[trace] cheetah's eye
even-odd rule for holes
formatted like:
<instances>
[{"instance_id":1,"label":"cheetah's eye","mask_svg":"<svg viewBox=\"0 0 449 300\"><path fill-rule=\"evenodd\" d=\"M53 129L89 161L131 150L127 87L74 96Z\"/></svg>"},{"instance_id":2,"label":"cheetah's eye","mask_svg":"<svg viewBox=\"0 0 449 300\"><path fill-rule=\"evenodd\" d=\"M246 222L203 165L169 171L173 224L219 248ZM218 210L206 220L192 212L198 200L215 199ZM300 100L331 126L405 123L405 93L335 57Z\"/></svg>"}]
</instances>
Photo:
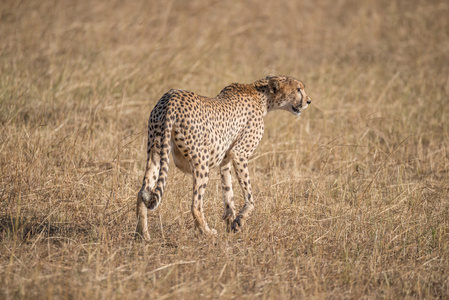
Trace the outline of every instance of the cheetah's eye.
<instances>
[{"instance_id":1,"label":"cheetah's eye","mask_svg":"<svg viewBox=\"0 0 449 300\"><path fill-rule=\"evenodd\" d=\"M301 93L301 88L299 88L297 89L298 93Z\"/></svg>"}]
</instances>

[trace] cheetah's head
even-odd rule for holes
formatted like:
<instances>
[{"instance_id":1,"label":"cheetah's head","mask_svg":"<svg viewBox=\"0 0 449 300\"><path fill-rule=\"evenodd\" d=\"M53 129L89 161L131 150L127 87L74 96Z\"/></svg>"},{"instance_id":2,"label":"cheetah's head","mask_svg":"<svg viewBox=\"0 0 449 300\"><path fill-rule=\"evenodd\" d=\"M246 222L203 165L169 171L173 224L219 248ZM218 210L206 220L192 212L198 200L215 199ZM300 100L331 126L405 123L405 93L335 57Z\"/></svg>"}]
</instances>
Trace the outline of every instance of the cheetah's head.
<instances>
[{"instance_id":1,"label":"cheetah's head","mask_svg":"<svg viewBox=\"0 0 449 300\"><path fill-rule=\"evenodd\" d=\"M268 96L267 111L279 109L286 110L292 113L293 115L298 116L301 114L301 110L306 108L311 102L310 97L306 93L304 84L300 81L294 78L285 76L267 76L266 80L268 80Z\"/></svg>"}]
</instances>

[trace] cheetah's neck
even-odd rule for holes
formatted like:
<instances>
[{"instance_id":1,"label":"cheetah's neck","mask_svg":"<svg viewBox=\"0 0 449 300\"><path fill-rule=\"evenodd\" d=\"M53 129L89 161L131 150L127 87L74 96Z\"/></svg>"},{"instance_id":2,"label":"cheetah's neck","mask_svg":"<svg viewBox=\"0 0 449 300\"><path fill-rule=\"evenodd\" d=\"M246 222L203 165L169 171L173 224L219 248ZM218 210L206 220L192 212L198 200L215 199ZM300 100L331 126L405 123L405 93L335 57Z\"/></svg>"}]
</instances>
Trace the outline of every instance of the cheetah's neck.
<instances>
[{"instance_id":1,"label":"cheetah's neck","mask_svg":"<svg viewBox=\"0 0 449 300\"><path fill-rule=\"evenodd\" d=\"M244 84L234 83L224 88L216 97L218 99L236 99L236 94L245 95L258 105L264 117L267 113L269 105L269 99L268 80L259 80L254 83L250 84Z\"/></svg>"},{"instance_id":2,"label":"cheetah's neck","mask_svg":"<svg viewBox=\"0 0 449 300\"><path fill-rule=\"evenodd\" d=\"M269 105L269 95L268 80L262 79L253 83L254 88L256 89L259 95L258 97L258 101L264 117L267 114Z\"/></svg>"}]
</instances>

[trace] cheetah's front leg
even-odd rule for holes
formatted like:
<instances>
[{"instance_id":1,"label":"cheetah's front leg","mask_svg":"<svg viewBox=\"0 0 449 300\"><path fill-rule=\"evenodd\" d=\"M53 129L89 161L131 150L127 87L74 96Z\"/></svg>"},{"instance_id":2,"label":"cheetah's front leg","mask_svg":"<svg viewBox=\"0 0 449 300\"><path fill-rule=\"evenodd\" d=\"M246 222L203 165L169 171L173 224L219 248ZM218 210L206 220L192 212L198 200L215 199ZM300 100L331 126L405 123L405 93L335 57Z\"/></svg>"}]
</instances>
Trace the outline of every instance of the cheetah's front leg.
<instances>
[{"instance_id":1,"label":"cheetah's front leg","mask_svg":"<svg viewBox=\"0 0 449 300\"><path fill-rule=\"evenodd\" d=\"M252 194L248 168L248 159L244 157L235 157L233 160L234 166L238 179L240 186L241 186L245 202L244 206L242 208L237 215L237 216L233 222L231 227L234 232L239 231L244 225L246 219L247 219L254 208L254 203L252 198Z\"/></svg>"},{"instance_id":2,"label":"cheetah's front leg","mask_svg":"<svg viewBox=\"0 0 449 300\"><path fill-rule=\"evenodd\" d=\"M229 231L231 228L231 224L235 217L235 212L234 199L232 187L231 172L231 161L229 161L220 166L221 180L223 193L223 197L224 209L223 218L227 223L227 230Z\"/></svg>"}]
</instances>

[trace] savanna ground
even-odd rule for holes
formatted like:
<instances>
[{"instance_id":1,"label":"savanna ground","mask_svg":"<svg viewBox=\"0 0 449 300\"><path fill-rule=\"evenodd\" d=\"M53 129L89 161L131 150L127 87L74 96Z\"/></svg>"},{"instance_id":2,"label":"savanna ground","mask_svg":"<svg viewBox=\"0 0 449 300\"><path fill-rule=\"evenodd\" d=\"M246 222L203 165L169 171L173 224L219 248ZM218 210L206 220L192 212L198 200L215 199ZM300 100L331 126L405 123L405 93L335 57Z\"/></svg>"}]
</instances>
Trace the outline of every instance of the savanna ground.
<instances>
[{"instance_id":1,"label":"savanna ground","mask_svg":"<svg viewBox=\"0 0 449 300\"><path fill-rule=\"evenodd\" d=\"M137 299L194 298L353 298L449 298L449 121L449 5L447 1L214 1L1 1L0 15L0 299L33 298ZM284 111L267 114L265 135L249 166L257 206L243 233L231 234L224 229L219 171L212 171L205 202L205 213L210 226L219 232L216 239L195 236L190 208L192 180L170 165L169 180L161 207L148 215L152 239L149 244L134 239L136 195L141 185L146 157L146 123L151 109L165 91L178 87L213 97L229 82L252 82L269 74L286 74L302 79L313 102L298 119ZM237 204L242 205L241 190L233 177Z\"/></svg>"}]
</instances>

